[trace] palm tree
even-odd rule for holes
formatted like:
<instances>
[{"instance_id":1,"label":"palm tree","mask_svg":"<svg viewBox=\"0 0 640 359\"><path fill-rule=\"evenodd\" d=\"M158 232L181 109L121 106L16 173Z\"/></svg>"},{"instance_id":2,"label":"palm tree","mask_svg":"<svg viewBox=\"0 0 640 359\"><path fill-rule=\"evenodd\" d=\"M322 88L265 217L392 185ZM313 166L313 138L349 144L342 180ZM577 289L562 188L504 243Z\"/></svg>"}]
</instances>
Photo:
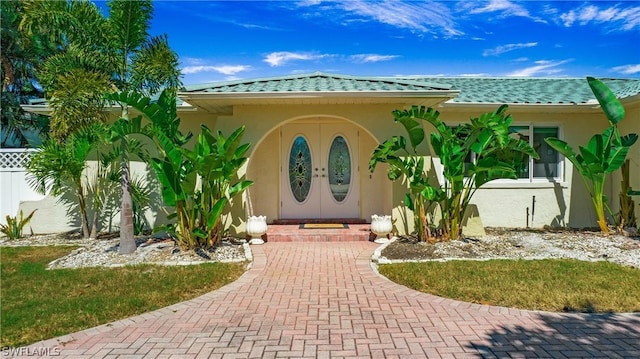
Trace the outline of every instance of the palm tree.
<instances>
[{"instance_id":1,"label":"palm tree","mask_svg":"<svg viewBox=\"0 0 640 359\"><path fill-rule=\"evenodd\" d=\"M56 98L51 104L54 109L52 116L52 127L57 135L63 137L89 122L99 120L105 105L102 101L103 95L107 89L114 92L138 92L149 96L163 88L178 89L181 85L177 54L170 49L166 35L151 37L148 31L153 10L151 1L112 0L108 2L109 15L106 19L92 2L74 0L62 2L37 0L24 3L25 14L21 27L29 32L42 32L46 31L60 43L63 51L49 58L42 69L41 78L49 99ZM132 253L136 248L133 233L132 205L129 163L129 142L126 137L120 142L121 164L120 253ZM128 107L124 104L119 104L121 117L129 120Z\"/></svg>"},{"instance_id":2,"label":"palm tree","mask_svg":"<svg viewBox=\"0 0 640 359\"><path fill-rule=\"evenodd\" d=\"M0 78L2 82L1 91L2 108L0 126L2 127L0 141L2 146L19 147L37 142L37 135L47 131L48 121L43 116L26 114L19 105L27 103L29 99L43 97L42 91L36 84L35 68L40 65L45 57L52 53L53 49L50 42L41 34L35 33L27 36L19 30L19 25L22 18L22 2L17 0L5 0L0 2L1 29L0 34ZM12 137L11 144L2 141Z\"/></svg>"}]
</instances>

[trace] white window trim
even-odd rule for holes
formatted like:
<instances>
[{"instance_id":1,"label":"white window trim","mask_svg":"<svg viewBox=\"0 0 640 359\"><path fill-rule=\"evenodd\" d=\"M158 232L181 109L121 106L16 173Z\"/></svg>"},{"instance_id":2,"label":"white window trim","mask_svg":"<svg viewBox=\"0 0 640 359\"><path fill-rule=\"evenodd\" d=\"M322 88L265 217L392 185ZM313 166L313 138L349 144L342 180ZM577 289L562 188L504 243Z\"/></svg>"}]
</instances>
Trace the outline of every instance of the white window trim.
<instances>
[{"instance_id":1,"label":"white window trim","mask_svg":"<svg viewBox=\"0 0 640 359\"><path fill-rule=\"evenodd\" d=\"M559 183L568 186L565 182L565 159L562 154L558 153L559 157L558 166L558 176L553 178L541 177L533 177L533 170L534 158L529 158L529 178L509 179L500 179L494 180L486 184L487 187L495 187L492 185L496 185L499 187L503 187L508 184L511 184L507 187L517 187L518 185L531 184L526 187L541 187L539 188L553 187ZM564 137L564 129L560 124L554 123L542 123L531 122L527 123L512 123L511 126L527 126L531 129L530 145L532 145L531 141L533 140L533 129L536 127L553 127L558 128L558 138L563 139Z\"/></svg>"}]
</instances>

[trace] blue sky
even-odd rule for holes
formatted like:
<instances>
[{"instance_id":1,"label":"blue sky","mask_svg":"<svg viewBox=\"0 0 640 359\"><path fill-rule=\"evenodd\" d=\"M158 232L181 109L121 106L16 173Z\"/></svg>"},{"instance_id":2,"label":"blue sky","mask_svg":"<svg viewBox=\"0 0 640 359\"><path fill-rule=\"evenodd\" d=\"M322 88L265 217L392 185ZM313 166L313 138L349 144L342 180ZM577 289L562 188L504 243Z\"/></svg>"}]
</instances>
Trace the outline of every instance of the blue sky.
<instances>
[{"instance_id":1,"label":"blue sky","mask_svg":"<svg viewBox=\"0 0 640 359\"><path fill-rule=\"evenodd\" d=\"M502 0L480 1L319 1L155 1L151 34L167 33L171 47L179 54L185 84L286 75L318 71L361 76L449 76L582 77L587 76L640 78L640 1L514 1Z\"/></svg>"}]
</instances>

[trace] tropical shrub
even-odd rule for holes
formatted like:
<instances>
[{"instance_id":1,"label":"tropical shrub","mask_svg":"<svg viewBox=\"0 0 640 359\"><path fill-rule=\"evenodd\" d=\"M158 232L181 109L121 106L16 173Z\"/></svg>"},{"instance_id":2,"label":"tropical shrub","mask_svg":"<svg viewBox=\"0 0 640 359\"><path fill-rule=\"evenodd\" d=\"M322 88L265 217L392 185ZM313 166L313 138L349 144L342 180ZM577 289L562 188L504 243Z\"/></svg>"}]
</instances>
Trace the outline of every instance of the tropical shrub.
<instances>
[{"instance_id":1,"label":"tropical shrub","mask_svg":"<svg viewBox=\"0 0 640 359\"><path fill-rule=\"evenodd\" d=\"M131 181L131 185L132 203L134 234L139 235L143 234L145 230L150 226L145 216L146 211L151 208L151 204L150 199L152 190L145 178L140 176L138 177L133 177Z\"/></svg>"},{"instance_id":2,"label":"tropical shrub","mask_svg":"<svg viewBox=\"0 0 640 359\"><path fill-rule=\"evenodd\" d=\"M612 216L608 201L604 193L605 181L607 175L621 168L624 163L630 147L637 141L638 135L634 133L624 136L620 135L617 124L624 118L625 114L624 108L613 92L602 82L592 77L587 77L587 81L609 122L609 125L602 134L596 134L592 136L586 147L579 146L579 153L576 153L570 145L564 141L553 137L545 139L548 144L567 158L574 166L582 178L593 203L597 218L597 223L601 231L605 233L610 232L606 215L606 211Z\"/></svg>"},{"instance_id":3,"label":"tropical shrub","mask_svg":"<svg viewBox=\"0 0 640 359\"><path fill-rule=\"evenodd\" d=\"M87 159L97 142L104 138L98 133L103 130L100 123L95 125L69 137L61 141L51 140L44 142L32 156L27 167L27 182L35 191L41 194L46 194L50 192L54 195L60 195L67 191L72 191L77 201L82 231L84 238L91 238L92 234L97 235L97 228L91 231L88 218L87 191L88 184L85 171L87 167ZM99 211L96 209L94 216L98 216ZM98 223L94 219L93 223Z\"/></svg>"},{"instance_id":4,"label":"tropical shrub","mask_svg":"<svg viewBox=\"0 0 640 359\"><path fill-rule=\"evenodd\" d=\"M24 218L22 209L21 211L20 209L19 216L13 217L9 215L6 216L6 220L7 224L0 224L0 232L4 233L10 240L13 240L21 238L23 234L23 229L26 224L31 220L36 210L32 211L26 218Z\"/></svg>"},{"instance_id":5,"label":"tropical shrub","mask_svg":"<svg viewBox=\"0 0 640 359\"><path fill-rule=\"evenodd\" d=\"M254 182L236 179L238 170L243 166L247 159L245 155L250 145L241 143L245 128L241 127L226 137L219 131L216 135L204 124L192 150L183 147L190 140L192 134L182 134L179 129L180 120L176 115L175 94L165 90L156 103L150 103L150 98L134 93L111 94L110 98L128 104L143 113L151 122L150 127L159 155L150 160L158 178L164 205L170 207L168 219L177 221L163 227L166 231L174 236L181 247L187 249L215 245L221 240L225 229L222 220L223 212L232 197L239 194Z\"/></svg>"},{"instance_id":6,"label":"tropical shrub","mask_svg":"<svg viewBox=\"0 0 640 359\"><path fill-rule=\"evenodd\" d=\"M407 139L402 136L397 136L385 141L374 150L369 163L370 172L374 172L377 163L388 163L388 179L395 181L404 177L408 181L409 191L405 197L405 205L414 212L415 227L420 241L434 241L433 235L443 240L462 238L462 222L474 193L484 184L494 179L509 178L516 179L518 171L529 157L538 158L538 154L527 142L510 136L511 116L506 114L508 106L503 105L493 112L483 114L479 117L454 127L447 126L439 117L439 112L431 108L414 106L409 110L394 110L393 115L396 123L402 124L408 134L411 150L407 149ZM420 120L425 121L433 126L436 131L431 133L430 139L434 152L441 160L445 182L442 188L431 185L424 171L424 157L418 155L417 148L425 139L425 132ZM439 209L442 216L441 224L429 223L426 212L435 204Z\"/></svg>"}]
</instances>

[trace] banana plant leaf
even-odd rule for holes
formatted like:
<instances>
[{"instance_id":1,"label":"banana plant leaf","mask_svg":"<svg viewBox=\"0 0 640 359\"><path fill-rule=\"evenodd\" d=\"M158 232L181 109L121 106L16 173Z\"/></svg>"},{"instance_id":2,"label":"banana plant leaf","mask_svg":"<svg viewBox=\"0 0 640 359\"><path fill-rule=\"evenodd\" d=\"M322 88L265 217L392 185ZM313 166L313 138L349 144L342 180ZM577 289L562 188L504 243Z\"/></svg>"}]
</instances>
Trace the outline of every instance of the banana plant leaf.
<instances>
[{"instance_id":1,"label":"banana plant leaf","mask_svg":"<svg viewBox=\"0 0 640 359\"><path fill-rule=\"evenodd\" d=\"M419 122L414 119L412 114L408 112L398 112L393 112L397 122L401 123L407 132L409 137L409 141L411 145L414 149L423 142L425 136L424 131Z\"/></svg>"},{"instance_id":2,"label":"banana plant leaf","mask_svg":"<svg viewBox=\"0 0 640 359\"><path fill-rule=\"evenodd\" d=\"M240 193L245 190L252 185L253 185L254 182L250 180L244 180L235 184L229 188L229 196L232 197L239 193Z\"/></svg>"},{"instance_id":3,"label":"banana plant leaf","mask_svg":"<svg viewBox=\"0 0 640 359\"><path fill-rule=\"evenodd\" d=\"M609 87L599 80L592 77L587 77L588 83L591 89L599 103L603 111L612 125L615 125L623 119L625 115L625 110L623 106Z\"/></svg>"},{"instance_id":4,"label":"banana plant leaf","mask_svg":"<svg viewBox=\"0 0 640 359\"><path fill-rule=\"evenodd\" d=\"M178 175L178 171L171 162L154 158L152 160L152 164L160 182L161 192L163 200L167 206L175 207L178 202L184 200L185 198L184 192L180 183L180 179Z\"/></svg>"},{"instance_id":5,"label":"banana plant leaf","mask_svg":"<svg viewBox=\"0 0 640 359\"><path fill-rule=\"evenodd\" d=\"M604 173L611 173L621 168L624 163L630 148L621 146L616 146L611 149L609 156L606 160L607 167L605 169Z\"/></svg>"},{"instance_id":6,"label":"banana plant leaf","mask_svg":"<svg viewBox=\"0 0 640 359\"><path fill-rule=\"evenodd\" d=\"M212 208L207 219L207 227L209 228L213 228L217 221L219 220L222 213L225 207L229 200L225 197L221 197L223 198L218 199Z\"/></svg>"},{"instance_id":7,"label":"banana plant leaf","mask_svg":"<svg viewBox=\"0 0 640 359\"><path fill-rule=\"evenodd\" d=\"M635 144L638 139L639 136L636 134L628 134L630 135L622 136L621 135L620 142L621 146L628 147L630 147Z\"/></svg>"}]
</instances>

